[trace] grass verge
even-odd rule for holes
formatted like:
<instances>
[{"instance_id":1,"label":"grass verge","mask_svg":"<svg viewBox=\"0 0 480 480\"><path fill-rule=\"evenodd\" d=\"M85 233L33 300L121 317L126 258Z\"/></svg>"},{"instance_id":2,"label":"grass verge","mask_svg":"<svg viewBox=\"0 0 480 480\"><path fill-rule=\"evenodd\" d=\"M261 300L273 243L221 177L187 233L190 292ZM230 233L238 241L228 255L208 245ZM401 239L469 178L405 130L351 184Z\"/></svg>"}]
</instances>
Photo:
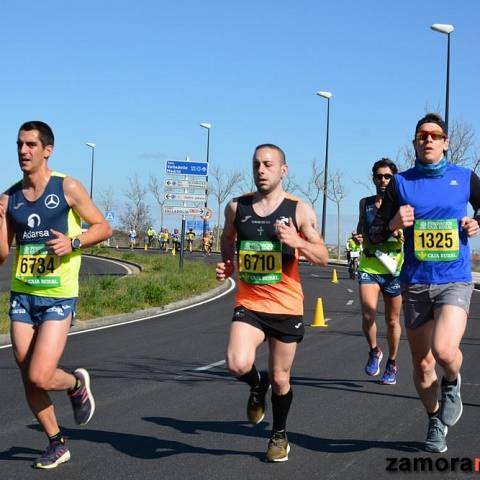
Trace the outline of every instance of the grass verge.
<instances>
[{"instance_id":1,"label":"grass verge","mask_svg":"<svg viewBox=\"0 0 480 480\"><path fill-rule=\"evenodd\" d=\"M92 277L80 283L79 301L77 308L77 320L84 321L95 318L112 315L131 312L147 308L163 306L169 303L196 295L218 286L215 276L214 267L201 261L184 260L183 272L179 271L178 258L170 255L142 255L134 252L116 253L107 252L108 256L129 261L143 265L144 269L141 273L135 276L119 278L115 277ZM9 293L0 293L0 333L8 333L9 324L8 313L8 303ZM104 254L103 250L94 250L86 253Z\"/></svg>"}]
</instances>

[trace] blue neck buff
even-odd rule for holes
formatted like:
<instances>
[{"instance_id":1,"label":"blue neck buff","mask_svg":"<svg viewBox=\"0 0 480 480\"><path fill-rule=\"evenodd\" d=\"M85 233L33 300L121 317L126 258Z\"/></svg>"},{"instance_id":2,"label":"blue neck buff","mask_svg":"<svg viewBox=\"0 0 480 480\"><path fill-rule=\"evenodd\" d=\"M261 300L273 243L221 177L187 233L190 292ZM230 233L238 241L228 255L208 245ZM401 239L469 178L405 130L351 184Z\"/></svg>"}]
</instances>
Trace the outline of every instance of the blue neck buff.
<instances>
[{"instance_id":1,"label":"blue neck buff","mask_svg":"<svg viewBox=\"0 0 480 480\"><path fill-rule=\"evenodd\" d=\"M447 167L447 160L444 156L439 163L435 164L426 164L417 159L415 161L415 169L424 175L428 177L442 177Z\"/></svg>"}]
</instances>

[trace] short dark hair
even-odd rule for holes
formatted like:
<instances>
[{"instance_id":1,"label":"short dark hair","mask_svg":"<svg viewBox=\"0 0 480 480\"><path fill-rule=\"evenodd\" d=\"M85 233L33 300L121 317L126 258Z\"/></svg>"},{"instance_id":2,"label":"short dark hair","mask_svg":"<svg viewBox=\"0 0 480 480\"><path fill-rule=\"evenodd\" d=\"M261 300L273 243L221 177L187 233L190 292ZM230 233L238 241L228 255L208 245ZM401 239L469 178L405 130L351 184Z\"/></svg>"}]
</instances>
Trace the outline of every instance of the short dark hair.
<instances>
[{"instance_id":1,"label":"short dark hair","mask_svg":"<svg viewBox=\"0 0 480 480\"><path fill-rule=\"evenodd\" d=\"M45 148L48 144L54 146L54 135L52 130L49 125L44 122L40 121L29 121L24 123L23 123L19 129L19 134L21 130L22 131L26 131L37 130L39 133L39 137L43 147Z\"/></svg>"},{"instance_id":2,"label":"short dark hair","mask_svg":"<svg viewBox=\"0 0 480 480\"><path fill-rule=\"evenodd\" d=\"M417 132L421 126L422 125L426 123L433 123L438 125L442 130L444 134L448 136L448 129L446 124L443 119L439 114L435 113L428 113L418 121L416 125L415 132L416 136Z\"/></svg>"},{"instance_id":3,"label":"short dark hair","mask_svg":"<svg viewBox=\"0 0 480 480\"><path fill-rule=\"evenodd\" d=\"M399 171L396 165L393 161L388 158L385 157L375 162L372 168L372 174L375 175L378 169L383 167L387 167L391 169L392 173L395 174Z\"/></svg>"},{"instance_id":4,"label":"short dark hair","mask_svg":"<svg viewBox=\"0 0 480 480\"><path fill-rule=\"evenodd\" d=\"M256 152L260 149L264 148L268 148L273 149L278 151L281 155L282 164L286 164L286 157L285 153L281 148L274 144L266 143L265 144L261 144L256 147L254 151L253 158L254 160Z\"/></svg>"}]
</instances>

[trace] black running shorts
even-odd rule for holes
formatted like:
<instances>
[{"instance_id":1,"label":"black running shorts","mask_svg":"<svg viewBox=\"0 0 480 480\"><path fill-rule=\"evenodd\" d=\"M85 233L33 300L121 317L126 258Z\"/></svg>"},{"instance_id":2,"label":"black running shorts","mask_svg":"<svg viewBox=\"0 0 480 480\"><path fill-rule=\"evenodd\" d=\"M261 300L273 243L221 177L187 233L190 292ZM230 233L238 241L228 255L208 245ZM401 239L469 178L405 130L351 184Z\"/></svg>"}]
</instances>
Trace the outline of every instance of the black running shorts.
<instances>
[{"instance_id":1,"label":"black running shorts","mask_svg":"<svg viewBox=\"0 0 480 480\"><path fill-rule=\"evenodd\" d=\"M285 343L301 342L305 332L303 321L303 317L299 315L271 314L263 312L258 312L247 309L244 307L240 306L235 308L232 321L240 321L251 325L263 331L266 337L271 337L279 340Z\"/></svg>"}]
</instances>

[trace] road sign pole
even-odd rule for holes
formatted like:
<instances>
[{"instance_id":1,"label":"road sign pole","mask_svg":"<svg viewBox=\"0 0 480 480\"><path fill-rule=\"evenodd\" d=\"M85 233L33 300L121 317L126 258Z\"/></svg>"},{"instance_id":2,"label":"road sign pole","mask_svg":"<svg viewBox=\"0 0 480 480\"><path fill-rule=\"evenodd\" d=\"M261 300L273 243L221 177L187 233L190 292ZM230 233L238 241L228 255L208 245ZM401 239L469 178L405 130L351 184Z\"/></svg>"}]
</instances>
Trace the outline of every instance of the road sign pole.
<instances>
[{"instance_id":1,"label":"road sign pole","mask_svg":"<svg viewBox=\"0 0 480 480\"><path fill-rule=\"evenodd\" d=\"M184 214L182 217L181 232L180 253L179 267L181 271L183 271L184 255L185 230L186 218Z\"/></svg>"}]
</instances>

